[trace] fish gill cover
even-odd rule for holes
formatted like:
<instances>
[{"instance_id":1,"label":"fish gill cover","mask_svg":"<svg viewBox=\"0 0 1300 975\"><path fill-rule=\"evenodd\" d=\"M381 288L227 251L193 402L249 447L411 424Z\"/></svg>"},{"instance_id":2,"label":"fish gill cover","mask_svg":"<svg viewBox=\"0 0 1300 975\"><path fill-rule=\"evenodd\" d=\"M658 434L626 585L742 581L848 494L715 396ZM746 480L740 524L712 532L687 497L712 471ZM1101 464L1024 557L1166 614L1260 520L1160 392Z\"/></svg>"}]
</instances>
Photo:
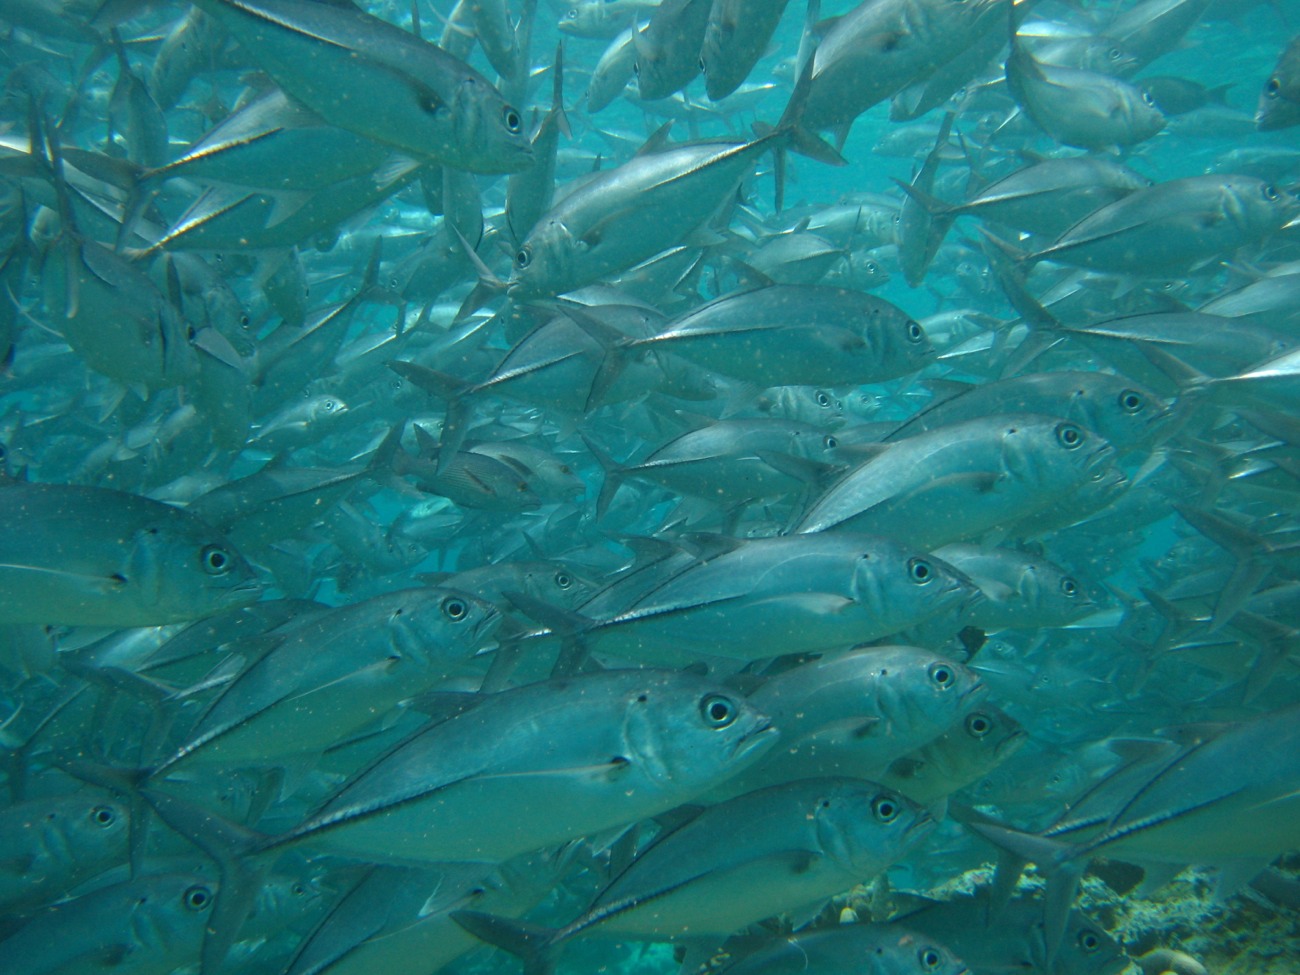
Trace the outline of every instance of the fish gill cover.
<instances>
[{"instance_id":1,"label":"fish gill cover","mask_svg":"<svg viewBox=\"0 0 1300 975\"><path fill-rule=\"evenodd\" d=\"M1300 965L1300 198L1300 2L1287 0L412 0L8 0L0 20L0 975L429 975L433 972L1042 975L1293 975Z\"/></svg>"}]
</instances>

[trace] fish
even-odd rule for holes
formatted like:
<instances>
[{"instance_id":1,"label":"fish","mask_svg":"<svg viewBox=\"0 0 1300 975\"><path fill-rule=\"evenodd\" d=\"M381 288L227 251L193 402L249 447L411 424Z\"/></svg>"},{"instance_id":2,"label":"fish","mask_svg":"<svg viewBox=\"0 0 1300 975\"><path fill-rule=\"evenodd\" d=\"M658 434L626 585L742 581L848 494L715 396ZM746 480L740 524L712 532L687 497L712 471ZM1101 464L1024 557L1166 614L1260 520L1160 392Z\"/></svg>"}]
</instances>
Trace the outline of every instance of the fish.
<instances>
[{"instance_id":1,"label":"fish","mask_svg":"<svg viewBox=\"0 0 1300 975\"><path fill-rule=\"evenodd\" d=\"M1130 962L1122 946L1098 923L1079 911L1071 911L1065 945L1052 961L1044 941L1040 905L1026 897L1015 897L999 916L998 907L988 888L979 888L975 893L943 902L907 904L890 922L924 937L940 938L969 965L972 975L1007 971L1058 972L1067 975L1118 975Z\"/></svg>"},{"instance_id":2,"label":"fish","mask_svg":"<svg viewBox=\"0 0 1300 975\"><path fill-rule=\"evenodd\" d=\"M953 216L970 215L1022 231L1058 237L1076 223L1101 207L1151 185L1151 181L1119 163L1097 157L1072 157L1044 160L1021 168L984 186L961 204L947 204L930 196L914 185L905 191L935 215Z\"/></svg>"},{"instance_id":3,"label":"fish","mask_svg":"<svg viewBox=\"0 0 1300 975\"><path fill-rule=\"evenodd\" d=\"M1255 118L1257 128L1261 131L1274 131L1300 123L1300 81L1297 77L1297 67L1300 63L1300 38L1293 38L1280 56L1272 74L1264 86L1259 98Z\"/></svg>"},{"instance_id":4,"label":"fish","mask_svg":"<svg viewBox=\"0 0 1300 975\"><path fill-rule=\"evenodd\" d=\"M763 387L778 385L777 380L805 385L835 385L883 380L920 368L934 353L922 327L896 306L883 298L821 285L769 285L725 294L666 323L656 334L637 339L610 338L605 344L612 349L593 385L602 390L621 374L624 362L643 351L672 352L699 365Z\"/></svg>"},{"instance_id":5,"label":"fish","mask_svg":"<svg viewBox=\"0 0 1300 975\"><path fill-rule=\"evenodd\" d=\"M0 972L15 975L62 975L97 967L119 967L127 960L134 971L162 974L196 959L206 923L212 911L217 888L210 880L191 873L169 873L144 876L85 894L69 902L40 911L0 943Z\"/></svg>"},{"instance_id":6,"label":"fish","mask_svg":"<svg viewBox=\"0 0 1300 975\"><path fill-rule=\"evenodd\" d=\"M152 778L166 777L197 765L267 765L324 752L332 743L384 717L402 701L466 670L475 654L487 646L501 619L495 607L466 593L437 587L392 592L310 617L294 625L279 627L258 656L232 676L179 745L148 771Z\"/></svg>"},{"instance_id":7,"label":"fish","mask_svg":"<svg viewBox=\"0 0 1300 975\"><path fill-rule=\"evenodd\" d=\"M936 398L908 421L882 439L886 442L904 439L916 433L992 413L999 408L1059 416L1079 422L1088 429L1096 431L1121 452L1137 449L1152 442L1168 416L1169 404L1155 392L1126 377L1099 371L1065 371L1028 374L971 386L947 380L931 384Z\"/></svg>"},{"instance_id":8,"label":"fish","mask_svg":"<svg viewBox=\"0 0 1300 975\"><path fill-rule=\"evenodd\" d=\"M700 65L704 74L707 97L716 102L734 93L746 79L767 47L784 13L788 0L755 3L742 0L715 0L710 9L700 47Z\"/></svg>"},{"instance_id":9,"label":"fish","mask_svg":"<svg viewBox=\"0 0 1300 975\"><path fill-rule=\"evenodd\" d=\"M0 521L6 541L0 557L0 622L69 626L116 627L147 626L198 619L257 601L263 590L254 569L223 535L190 512L140 496L105 488L26 482L0 483Z\"/></svg>"},{"instance_id":10,"label":"fish","mask_svg":"<svg viewBox=\"0 0 1300 975\"><path fill-rule=\"evenodd\" d=\"M1210 175L1171 180L1131 194L1099 208L1072 226L1047 246L1035 251L1032 260L1049 260L1069 265L1122 273L1134 254L1141 253L1148 273L1177 276L1191 271L1225 252L1261 243L1295 217L1299 205L1292 193L1252 177Z\"/></svg>"},{"instance_id":11,"label":"fish","mask_svg":"<svg viewBox=\"0 0 1300 975\"><path fill-rule=\"evenodd\" d=\"M801 134L802 95L793 96L781 123L766 133L746 142L707 141L647 150L617 168L598 174L567 194L537 222L515 254L507 292L514 301L562 294L633 266L702 230L719 207L723 206L764 152L787 145L825 161L837 162L837 155L813 136ZM641 218L645 207L653 207L661 218L647 225Z\"/></svg>"},{"instance_id":12,"label":"fish","mask_svg":"<svg viewBox=\"0 0 1300 975\"><path fill-rule=\"evenodd\" d=\"M165 822L219 860L227 886L204 950L205 967L224 958L247 912L247 898L259 880L249 858L299 845L400 866L455 862L501 863L515 856L666 811L755 760L774 743L776 732L767 716L724 687L675 671L606 671L526 685L492 695L414 733L346 782L299 824L278 835L261 834L215 819L211 811L152 787L141 793ZM508 755L498 747L503 738L519 742L518 754ZM549 736L531 734L539 721L552 725ZM515 815L521 801L529 802L530 816Z\"/></svg>"},{"instance_id":13,"label":"fish","mask_svg":"<svg viewBox=\"0 0 1300 975\"><path fill-rule=\"evenodd\" d=\"M995 527L1009 527L1060 498L1068 496L1111 468L1115 450L1108 442L1076 424L1037 414L1005 414L949 424L887 445L877 455L856 466L815 499L791 527L792 533L879 529L927 549L969 539Z\"/></svg>"},{"instance_id":14,"label":"fish","mask_svg":"<svg viewBox=\"0 0 1300 975\"><path fill-rule=\"evenodd\" d=\"M1281 904L1292 869L1287 756L1300 616L1300 434L1294 390L1300 318L1300 153L1285 128L1294 0L868 1L829 3L475 0L429 5L358 0L6 0L0 101L0 490L78 499L13 517L0 573L0 941L29 968L316 974L519 969L449 917L462 910L524 954L578 923L525 966L693 975L745 968L1117 975L1124 941L1143 967L1260 970L1297 951ZM934 824L881 873L780 867L779 832L749 835L770 795L801 795L809 775L862 777ZM191 877L211 901L192 925L158 876ZM210 544L227 554L228 576L210 578L194 560ZM737 715L727 728L702 727L708 696ZM919 906L942 922L887 925ZM880 827L868 809L839 839ZM1014 885L1016 863L1032 856L1038 876ZM797 847L812 831L790 806ZM1200 941L1174 937L1194 916Z\"/></svg>"},{"instance_id":15,"label":"fish","mask_svg":"<svg viewBox=\"0 0 1300 975\"><path fill-rule=\"evenodd\" d=\"M1012 53L1006 64L1008 86L1023 109L1035 123L1057 142L1089 150L1132 146L1152 138L1165 126L1166 121L1149 92L1120 78L1085 70L1041 63L1013 38Z\"/></svg>"},{"instance_id":16,"label":"fish","mask_svg":"<svg viewBox=\"0 0 1300 975\"><path fill-rule=\"evenodd\" d=\"M866 975L970 975L970 968L949 949L935 940L892 925L844 924L837 927L803 932L776 941L726 966L722 971L731 975L797 975L802 972L815 973L842 971L849 967Z\"/></svg>"},{"instance_id":17,"label":"fish","mask_svg":"<svg viewBox=\"0 0 1300 975\"><path fill-rule=\"evenodd\" d=\"M646 27L634 34L633 41L637 54L634 66L640 97L647 100L666 98L682 88L702 70L702 62L699 55L708 21L714 5L712 0L662 0L651 12Z\"/></svg>"},{"instance_id":18,"label":"fish","mask_svg":"<svg viewBox=\"0 0 1300 975\"><path fill-rule=\"evenodd\" d=\"M842 647L891 635L915 623L951 610L972 594L963 581L939 561L884 538L844 533L823 535L816 543L790 536L742 540L703 537L694 541L698 557L687 547L664 568L652 564L648 577L636 575L620 580L577 608L577 619L551 614L541 621L591 652L614 655L653 664L707 656L752 661L776 655Z\"/></svg>"},{"instance_id":19,"label":"fish","mask_svg":"<svg viewBox=\"0 0 1300 975\"><path fill-rule=\"evenodd\" d=\"M564 943L576 937L628 938L642 940L719 938L757 921L822 899L877 874L921 840L934 825L925 812L872 782L842 778L810 778L745 794L708 808L679 828L666 830L645 848L600 892L584 914L558 930L541 933L480 912L454 911L452 918L481 938L528 958L530 966L550 965ZM731 826L738 821L747 824L743 834L736 835Z\"/></svg>"},{"instance_id":20,"label":"fish","mask_svg":"<svg viewBox=\"0 0 1300 975\"><path fill-rule=\"evenodd\" d=\"M1191 860L1219 865L1226 871L1222 882L1233 886L1244 884L1263 869L1279 851L1297 843L1288 807L1295 803L1294 772L1285 760L1287 743L1298 731L1295 706L1264 713L1219 729L1193 730L1183 738L1157 743L1095 784L1059 821L1038 836L987 823L971 823L974 830L1023 857L1036 859L1053 873L1045 901L1045 941L1049 962L1057 953L1065 935L1065 913L1088 857L1101 853L1114 858L1152 866L1167 864L1180 866Z\"/></svg>"},{"instance_id":21,"label":"fish","mask_svg":"<svg viewBox=\"0 0 1300 975\"><path fill-rule=\"evenodd\" d=\"M479 942L451 919L451 912L469 907L511 917L538 902L568 863L568 856L549 853L518 858L488 872L479 864L449 864L425 869L384 866L373 866L304 939L285 975L350 975L374 970L374 965L405 967L447 963L477 946Z\"/></svg>"},{"instance_id":22,"label":"fish","mask_svg":"<svg viewBox=\"0 0 1300 975\"><path fill-rule=\"evenodd\" d=\"M588 38L611 38L619 35L629 22L658 6L657 0L579 0L560 17L557 28L565 33Z\"/></svg>"},{"instance_id":23,"label":"fish","mask_svg":"<svg viewBox=\"0 0 1300 975\"><path fill-rule=\"evenodd\" d=\"M424 159L482 173L510 173L528 169L534 161L521 116L483 76L453 55L361 9L302 0L203 0L201 8L230 31L287 92L329 123L386 144Z\"/></svg>"},{"instance_id":24,"label":"fish","mask_svg":"<svg viewBox=\"0 0 1300 975\"><path fill-rule=\"evenodd\" d=\"M684 494L732 502L777 497L799 492L824 471L834 470L843 463L837 438L815 425L772 417L763 419L734 419L717 421L673 439L634 464L607 466L598 513L607 510L613 494L628 478L648 480ZM806 461L806 471L801 468L800 461Z\"/></svg>"},{"instance_id":25,"label":"fish","mask_svg":"<svg viewBox=\"0 0 1300 975\"><path fill-rule=\"evenodd\" d=\"M141 183L147 187L166 179L186 177L256 189L280 191L314 191L328 188L342 180L373 171L393 152L388 145L324 123L318 117L294 102L280 89L272 89L249 101L169 162L141 173Z\"/></svg>"},{"instance_id":26,"label":"fish","mask_svg":"<svg viewBox=\"0 0 1300 975\"><path fill-rule=\"evenodd\" d=\"M710 800L812 775L846 775L874 780L897 759L939 737L981 703L985 690L977 676L963 666L916 647L882 646L856 650L847 654L829 655L771 676L749 694L750 700L768 712L782 731L780 744L752 767L705 795Z\"/></svg>"},{"instance_id":27,"label":"fish","mask_svg":"<svg viewBox=\"0 0 1300 975\"><path fill-rule=\"evenodd\" d=\"M984 597L968 614L969 623L985 631L991 631L1007 627L1062 627L1081 619L1098 608L1086 586L1060 567L1028 554L1000 548L982 549L974 545L953 544L936 549L934 553L976 583Z\"/></svg>"},{"instance_id":28,"label":"fish","mask_svg":"<svg viewBox=\"0 0 1300 975\"><path fill-rule=\"evenodd\" d=\"M971 711L961 722L918 749L893 761L879 778L885 784L930 809L945 808L947 796L984 779L1003 763L1013 757L1026 742L1027 734L1020 723L998 708L984 704Z\"/></svg>"},{"instance_id":29,"label":"fish","mask_svg":"<svg viewBox=\"0 0 1300 975\"><path fill-rule=\"evenodd\" d=\"M6 825L2 832L4 847L0 852L0 905L7 913L29 913L63 897L70 890L126 858L130 812L127 806L105 791L85 790L64 796L35 798L8 806L0 815Z\"/></svg>"},{"instance_id":30,"label":"fish","mask_svg":"<svg viewBox=\"0 0 1300 975\"><path fill-rule=\"evenodd\" d=\"M613 671L543 682L500 692L411 737L377 763L361 771L301 823L281 834L243 840L243 855L301 844L401 864L473 861L491 863L669 809L757 759L774 741L776 733L768 717L723 687L674 671ZM205 830L201 815L152 787L144 793L166 821L196 836ZM550 721L554 737L521 736L519 754L509 756L498 748L500 737L538 721ZM599 711L614 719L596 739L564 728L589 728ZM534 790L533 815L516 817L516 805L529 789Z\"/></svg>"},{"instance_id":31,"label":"fish","mask_svg":"<svg viewBox=\"0 0 1300 975\"><path fill-rule=\"evenodd\" d=\"M957 5L926 0L890 0L861 3L835 21L825 32L812 57L811 86L803 123L813 130L837 128L845 132L860 114L918 79L928 76L972 43L985 19L995 19L1011 5L995 0L977 0Z\"/></svg>"}]
</instances>

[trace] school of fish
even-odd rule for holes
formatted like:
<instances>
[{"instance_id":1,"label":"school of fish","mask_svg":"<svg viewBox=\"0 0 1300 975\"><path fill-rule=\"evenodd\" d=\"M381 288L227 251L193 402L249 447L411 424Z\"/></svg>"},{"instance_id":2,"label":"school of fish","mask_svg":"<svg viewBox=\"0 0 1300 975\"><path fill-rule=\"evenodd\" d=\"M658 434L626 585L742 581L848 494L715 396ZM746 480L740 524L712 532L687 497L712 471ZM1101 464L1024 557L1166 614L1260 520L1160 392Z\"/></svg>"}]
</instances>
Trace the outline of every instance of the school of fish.
<instances>
[{"instance_id":1,"label":"school of fish","mask_svg":"<svg viewBox=\"0 0 1300 975\"><path fill-rule=\"evenodd\" d=\"M460 973L703 975L1295 975L1300 950L1300 0L3 0L0 35L0 975L424 975ZM1195 888L1206 907L1195 923L1142 915ZM1226 935L1243 904L1262 918L1255 945Z\"/></svg>"}]
</instances>

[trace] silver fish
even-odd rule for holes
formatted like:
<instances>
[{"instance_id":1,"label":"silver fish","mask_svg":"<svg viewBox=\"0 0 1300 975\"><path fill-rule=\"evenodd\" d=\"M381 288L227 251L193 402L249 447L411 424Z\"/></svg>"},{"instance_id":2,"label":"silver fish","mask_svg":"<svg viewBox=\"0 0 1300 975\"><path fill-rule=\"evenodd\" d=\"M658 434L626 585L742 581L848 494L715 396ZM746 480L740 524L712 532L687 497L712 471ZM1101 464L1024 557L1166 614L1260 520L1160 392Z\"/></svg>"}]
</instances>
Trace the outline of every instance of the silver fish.
<instances>
[{"instance_id":1,"label":"silver fish","mask_svg":"<svg viewBox=\"0 0 1300 975\"><path fill-rule=\"evenodd\" d=\"M838 777L807 779L749 793L703 811L690 822L657 838L600 892L584 914L543 939L534 931L524 932L506 920L475 912L456 911L452 918L484 939L518 953L550 960L565 943L577 937L611 937L655 941L708 937L722 938L764 918L821 901L878 874L921 841L934 825L926 813L900 796L867 781ZM744 831L735 832L735 823L745 823Z\"/></svg>"},{"instance_id":2,"label":"silver fish","mask_svg":"<svg viewBox=\"0 0 1300 975\"><path fill-rule=\"evenodd\" d=\"M699 54L714 0L662 0L651 13L648 25L633 36L637 54L634 64L640 97L647 100L663 99L677 92L701 72L702 62Z\"/></svg>"},{"instance_id":3,"label":"silver fish","mask_svg":"<svg viewBox=\"0 0 1300 975\"><path fill-rule=\"evenodd\" d=\"M1300 37L1293 38L1280 56L1272 74L1264 86L1259 98L1256 114L1256 125L1260 131L1271 131L1300 124Z\"/></svg>"},{"instance_id":4,"label":"silver fish","mask_svg":"<svg viewBox=\"0 0 1300 975\"><path fill-rule=\"evenodd\" d=\"M431 587L390 593L309 617L298 624L277 628L257 658L237 673L177 747L150 772L156 778L201 765L274 765L300 755L323 752L329 745L383 717L400 702L455 675L475 672L468 663L489 641L501 618L493 606L456 590Z\"/></svg>"},{"instance_id":5,"label":"silver fish","mask_svg":"<svg viewBox=\"0 0 1300 975\"><path fill-rule=\"evenodd\" d=\"M1019 43L1013 40L1012 53L1006 64L1008 86L1026 112L1043 131L1062 144L1095 150L1112 147L1129 147L1153 137L1165 126L1165 119L1148 92L1121 79L1095 72L1040 63Z\"/></svg>"},{"instance_id":6,"label":"silver fish","mask_svg":"<svg viewBox=\"0 0 1300 975\"><path fill-rule=\"evenodd\" d=\"M1111 470L1115 449L1103 439L1074 423L1036 414L1005 414L951 424L886 446L880 454L853 469L815 501L792 530L803 533L828 530L885 531L924 548L970 539L994 527L1010 527Z\"/></svg>"},{"instance_id":7,"label":"silver fish","mask_svg":"<svg viewBox=\"0 0 1300 975\"><path fill-rule=\"evenodd\" d=\"M0 908L7 912L27 912L64 897L69 890L126 858L129 808L105 792L86 790L67 796L38 798L11 805L0 814Z\"/></svg>"},{"instance_id":8,"label":"silver fish","mask_svg":"<svg viewBox=\"0 0 1300 975\"><path fill-rule=\"evenodd\" d=\"M665 578L656 571L648 593L623 595L624 590L645 584L638 578L611 586L602 596L579 607L579 613L590 618L574 626L572 634L589 650L648 662L692 660L704 655L751 661L783 654L825 651L887 636L916 622L951 610L971 595L965 583L942 563L886 538L833 532L816 539L793 537L706 540L700 558L687 557L672 566Z\"/></svg>"},{"instance_id":9,"label":"silver fish","mask_svg":"<svg viewBox=\"0 0 1300 975\"><path fill-rule=\"evenodd\" d=\"M251 567L222 535L191 513L144 497L108 489L65 485L13 482L0 485L0 534L4 539L0 562L0 622L119 627L153 625L197 619L256 601L262 590Z\"/></svg>"},{"instance_id":10,"label":"silver fish","mask_svg":"<svg viewBox=\"0 0 1300 975\"><path fill-rule=\"evenodd\" d=\"M905 926L886 925L846 924L838 927L799 933L765 946L722 969L720 975L828 975L848 971L864 975L971 975L965 963L935 938L908 931Z\"/></svg>"},{"instance_id":11,"label":"silver fish","mask_svg":"<svg viewBox=\"0 0 1300 975\"><path fill-rule=\"evenodd\" d=\"M772 676L750 694L750 700L772 714L781 729L781 743L750 768L707 794L706 799L713 800L810 775L843 775L874 779L887 769L892 762L944 733L982 702L986 690L975 673L930 651L904 646L862 648L848 654L824 657Z\"/></svg>"},{"instance_id":12,"label":"silver fish","mask_svg":"<svg viewBox=\"0 0 1300 975\"><path fill-rule=\"evenodd\" d=\"M522 171L532 164L531 147L524 131L522 117L483 76L455 57L401 29L358 9L300 0L203 0L201 7L228 29L284 89L328 122L418 156L474 172L503 173Z\"/></svg>"},{"instance_id":13,"label":"silver fish","mask_svg":"<svg viewBox=\"0 0 1300 975\"><path fill-rule=\"evenodd\" d=\"M705 75L706 93L711 100L717 101L735 92L745 80L769 44L789 0L715 0L708 16L700 50L700 63Z\"/></svg>"}]
</instances>

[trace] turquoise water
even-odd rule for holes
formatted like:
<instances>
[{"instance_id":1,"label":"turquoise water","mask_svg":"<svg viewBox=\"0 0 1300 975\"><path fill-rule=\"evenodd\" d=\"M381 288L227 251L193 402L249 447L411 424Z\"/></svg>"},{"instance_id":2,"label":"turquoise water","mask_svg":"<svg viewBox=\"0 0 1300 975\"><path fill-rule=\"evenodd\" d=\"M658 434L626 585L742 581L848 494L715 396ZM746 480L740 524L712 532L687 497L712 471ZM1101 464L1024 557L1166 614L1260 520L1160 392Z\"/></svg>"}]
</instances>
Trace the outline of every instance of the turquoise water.
<instances>
[{"instance_id":1,"label":"turquoise water","mask_svg":"<svg viewBox=\"0 0 1300 975\"><path fill-rule=\"evenodd\" d=\"M1179 86L1158 135L1090 152L1155 186L1229 186L1209 204L1189 192L1108 229L1129 253L1088 258L1069 229L1033 230L985 210L956 216L914 287L895 230L905 191L935 149L930 197L955 206L1015 171L1088 152L1053 140L1007 90L1005 45L921 119L891 122L887 97L835 133L843 166L787 151L783 212L775 212L776 154L757 151L732 179L697 177L680 201L638 173L662 140L740 146L776 125L790 103L806 8L791 2L739 95L714 106L697 76L672 98L640 102L636 84L595 113L584 94L609 41L561 32L565 4L543 0L517 78L502 78L444 0L417 3L419 29L480 71L486 122L470 127L422 50L375 68L398 41L339 4L318 15L275 6L303 48L262 47L220 0L204 0L237 37L178 3L26 3L0 10L0 280L0 441L8 483L0 487L0 738L0 974L516 971L520 961L480 943L449 912L485 912L475 931L565 972L771 971L760 952L842 922L901 923L888 949L826 971L1002 971L1284 973L1296 970L1297 741L1296 390L1298 128L1258 131L1257 100L1300 21L1297 3L1055 2L1023 5L1019 45L1045 59L1050 41L1097 36L1095 51L1165 49L1126 84ZM565 132L558 137L554 196L532 233L510 233L506 166L449 174L410 147L416 119L456 120L448 154L509 119L488 83L512 94L517 142L551 110L554 49L563 41ZM161 170L258 94L280 85L298 99L237 144L271 149L270 185L249 184L256 153L216 169ZM1008 914L984 924L996 852L977 827L987 817L1014 832L994 835L1031 861ZM525 270L619 245L630 256L568 285L521 291ZM754 290L773 298L702 338L670 333L692 311ZM1127 16L1198 7L1184 37L1114 39ZM729 438L689 471L661 464L702 430ZM746 765L718 743L748 723L771 750ZM657 267L627 243L666 227L675 250ZM363 136L405 91L424 113ZM554 258L541 228L566 223L582 241ZM361 4L370 15L412 31L407 4ZM853 3L826 0L817 34L832 38ZM794 241L822 255L819 267L761 252ZM850 44L906 45L919 20ZM607 688L599 671L640 669L646 686ZM926 922L921 896L966 913ZM1086 469L1057 458L1081 442L1096 460ZM1224 302L1274 288L1247 316ZM801 675L856 660L843 682ZM847 819L820 818L846 788Z\"/></svg>"}]
</instances>

